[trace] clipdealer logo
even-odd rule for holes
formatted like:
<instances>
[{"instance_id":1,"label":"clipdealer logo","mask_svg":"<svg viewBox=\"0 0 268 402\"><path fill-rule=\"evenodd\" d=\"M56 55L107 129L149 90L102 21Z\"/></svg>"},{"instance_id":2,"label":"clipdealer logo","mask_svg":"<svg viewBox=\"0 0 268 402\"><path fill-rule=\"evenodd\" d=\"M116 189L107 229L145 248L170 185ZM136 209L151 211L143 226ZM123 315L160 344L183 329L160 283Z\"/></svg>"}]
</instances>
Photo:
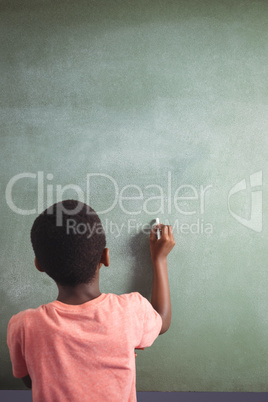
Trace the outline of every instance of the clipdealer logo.
<instances>
[{"instance_id":1,"label":"clipdealer logo","mask_svg":"<svg viewBox=\"0 0 268 402\"><path fill-rule=\"evenodd\" d=\"M53 180L54 175L50 173L45 176L44 172L32 173L21 173L16 175L10 179L7 185L5 193L6 201L11 210L16 213L22 215L30 215L43 212L44 209L49 207L55 202L59 202L63 200L65 192L70 190L74 191L79 201L84 202L90 205L91 201L91 183L92 179L107 180L101 184L109 185L108 181L113 186L114 198L109 198L110 205L106 209L95 211L100 215L108 213L115 208L118 204L122 212L128 215L139 215L142 211L149 215L162 214L171 214L174 210L183 215L194 215L199 212L203 216L205 209L205 197L212 185L202 186L196 187L189 184L180 185L173 194L172 183L172 175L169 170L167 177L165 188L157 184L150 184L142 188L138 185L134 184L130 184L123 186L120 190L116 181L112 176L101 173L89 173L86 177L86 192L79 186L75 184L70 184L63 186L59 184L54 185L49 183L45 183L45 180L49 181ZM16 205L13 199L13 193L14 187L20 181L27 179L35 179L37 186L37 208L27 209L23 209ZM139 207L130 210L127 206L127 201L139 201ZM145 190L154 190L152 196L146 197ZM152 210L150 206L154 200L157 204L157 208ZM192 201L196 205L185 206L186 201ZM100 183L98 183L98 188L100 187Z\"/></svg>"},{"instance_id":2,"label":"clipdealer logo","mask_svg":"<svg viewBox=\"0 0 268 402\"><path fill-rule=\"evenodd\" d=\"M36 173L20 173L11 178L6 187L5 195L7 204L12 211L21 215L30 215L42 213L44 209L48 208L48 213L52 213L50 206L63 200L66 193L72 191L76 199L83 203L94 206L94 198L99 197L99 188L105 188L108 195L100 202L106 206L101 210L94 208L99 215L105 215L117 207L125 215L130 216L125 222L106 222L112 234L116 229L118 234L125 229L129 232L148 230L148 222L143 228L143 223L137 218L133 223L133 217L145 214L153 217L161 215L166 217L175 214L176 219L172 221L165 218L164 224L171 224L175 230L183 234L191 233L196 234L211 234L213 230L213 225L205 220L206 199L207 193L211 191L212 185L199 185L183 184L175 189L172 180L172 172L168 171L162 186L155 184L142 185L128 184L120 188L117 182L112 176L101 173L87 173L85 191L79 186L75 184L60 185L51 182L54 178L53 174L40 171ZM15 199L14 195L23 185L25 189L29 183L36 188L37 198L31 200L32 204L23 209L19 203L19 199ZM57 225L62 226L62 217L65 212L72 216L78 213L79 205L72 211L66 211L63 205L57 206L56 217ZM88 228L80 226L76 227L73 221L70 221L69 230L79 233L85 232L89 233ZM98 198L96 204L100 204Z\"/></svg>"},{"instance_id":3,"label":"clipdealer logo","mask_svg":"<svg viewBox=\"0 0 268 402\"><path fill-rule=\"evenodd\" d=\"M133 216L137 216L143 213L154 216L173 215L180 217L172 222L167 219L163 223L173 225L174 229L183 234L191 233L200 234L213 234L213 225L205 220L206 199L206 195L212 190L212 185L205 186L201 185L197 187L189 184L183 184L174 190L172 186L172 172L169 171L163 187L157 184L150 184L142 188L135 184L129 184L120 188L117 182L112 176L102 173L87 173L85 191L76 184L63 185L52 183L54 177L52 173L45 174L42 170L36 173L24 172L16 175L10 179L6 187L5 195L7 204L12 211L21 215L31 215L42 212L53 204L62 201L66 191L73 191L78 200L89 205L94 197L94 190L92 191L92 181L98 180L97 189L109 186L109 196L106 201L110 204L104 209L95 211L100 215L105 215L118 206L122 213L131 216L124 224L105 220L106 224L112 234L121 232L125 227L130 233L134 226L137 231L141 230L142 223L137 219L133 223ZM231 206L231 197L247 189L247 183L244 178L232 187L228 194L227 201L229 213L240 224L256 232L262 232L262 171L249 175L250 191L250 215L248 219L235 212ZM37 199L30 209L23 209L14 201L13 192L17 185L27 187L27 180L33 180L36 187ZM62 226L62 213L67 212L73 215L79 212L76 207L73 211L65 211L63 207L57 212L57 224ZM85 230L85 228L76 228L72 225L72 230ZM188 218L183 220L183 216Z\"/></svg>"}]
</instances>

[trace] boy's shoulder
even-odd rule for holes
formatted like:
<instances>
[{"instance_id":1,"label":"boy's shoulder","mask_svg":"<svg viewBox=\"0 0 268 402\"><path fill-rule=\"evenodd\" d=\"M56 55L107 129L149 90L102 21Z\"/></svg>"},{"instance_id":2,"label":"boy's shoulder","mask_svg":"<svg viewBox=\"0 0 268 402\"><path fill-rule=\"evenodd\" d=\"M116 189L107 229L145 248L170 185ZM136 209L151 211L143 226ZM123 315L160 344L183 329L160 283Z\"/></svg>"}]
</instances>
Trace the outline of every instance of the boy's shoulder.
<instances>
[{"instance_id":1,"label":"boy's shoulder","mask_svg":"<svg viewBox=\"0 0 268 402\"><path fill-rule=\"evenodd\" d=\"M106 295L109 297L110 301L113 306L117 305L125 310L128 309L132 311L130 312L143 313L149 309L152 309L152 306L148 299L143 296L138 292L133 292L129 293L126 293L118 295L111 293Z\"/></svg>"},{"instance_id":2,"label":"boy's shoulder","mask_svg":"<svg viewBox=\"0 0 268 402\"><path fill-rule=\"evenodd\" d=\"M103 299L103 301L105 300L114 307L117 306L125 309L127 308L131 309L138 310L145 306L146 308L147 303L150 304L148 300L138 292L129 292L131 293L126 293L118 295L114 293L107 293ZM35 308L29 308L21 311L15 314L11 317L9 321L8 326L13 325L11 326L17 325L19 326L28 324L26 323L33 320L38 316L42 315L54 305L54 301L41 305Z\"/></svg>"},{"instance_id":3,"label":"boy's shoulder","mask_svg":"<svg viewBox=\"0 0 268 402\"><path fill-rule=\"evenodd\" d=\"M21 324L25 322L29 316L35 315L37 311L38 312L42 306L38 306L37 308L31 308L23 310L13 315L12 316L9 321L8 324L9 325L17 323L17 324Z\"/></svg>"},{"instance_id":4,"label":"boy's shoulder","mask_svg":"<svg viewBox=\"0 0 268 402\"><path fill-rule=\"evenodd\" d=\"M111 293L107 294L107 296L114 300L118 300L119 303L132 304L132 303L137 304L137 303L141 304L145 301L146 302L147 300L147 302L149 301L138 292L131 292L129 293L125 293L117 295L118 294Z\"/></svg>"}]
</instances>

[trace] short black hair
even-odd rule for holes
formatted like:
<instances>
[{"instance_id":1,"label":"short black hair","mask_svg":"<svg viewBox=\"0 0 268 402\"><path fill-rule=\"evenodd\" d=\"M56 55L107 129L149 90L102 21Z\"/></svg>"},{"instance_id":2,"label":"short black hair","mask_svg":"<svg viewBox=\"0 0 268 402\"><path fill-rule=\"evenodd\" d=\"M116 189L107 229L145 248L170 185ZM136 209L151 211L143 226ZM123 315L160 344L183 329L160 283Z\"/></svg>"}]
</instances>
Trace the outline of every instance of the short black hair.
<instances>
[{"instance_id":1,"label":"short black hair","mask_svg":"<svg viewBox=\"0 0 268 402\"><path fill-rule=\"evenodd\" d=\"M41 213L34 221L31 231L31 241L36 258L39 265L46 273L60 285L74 287L79 284L88 283L94 278L96 272L97 266L100 261L103 250L106 245L106 239L104 230L99 217L95 211L89 206L77 200L64 200L53 205Z\"/></svg>"}]
</instances>

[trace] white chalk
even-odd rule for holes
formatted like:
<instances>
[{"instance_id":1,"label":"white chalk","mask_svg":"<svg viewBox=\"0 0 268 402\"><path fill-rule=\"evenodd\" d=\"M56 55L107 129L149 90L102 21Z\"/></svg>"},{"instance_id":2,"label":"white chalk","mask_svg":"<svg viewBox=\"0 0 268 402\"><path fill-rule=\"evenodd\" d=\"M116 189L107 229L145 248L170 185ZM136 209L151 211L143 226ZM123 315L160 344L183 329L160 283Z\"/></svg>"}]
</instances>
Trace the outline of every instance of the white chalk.
<instances>
[{"instance_id":1,"label":"white chalk","mask_svg":"<svg viewBox=\"0 0 268 402\"><path fill-rule=\"evenodd\" d=\"M156 233L157 240L159 240L161 236L160 234L160 230L158 229L157 228ZM159 218L156 218L155 221L155 225L157 225L161 222L159 222Z\"/></svg>"}]
</instances>

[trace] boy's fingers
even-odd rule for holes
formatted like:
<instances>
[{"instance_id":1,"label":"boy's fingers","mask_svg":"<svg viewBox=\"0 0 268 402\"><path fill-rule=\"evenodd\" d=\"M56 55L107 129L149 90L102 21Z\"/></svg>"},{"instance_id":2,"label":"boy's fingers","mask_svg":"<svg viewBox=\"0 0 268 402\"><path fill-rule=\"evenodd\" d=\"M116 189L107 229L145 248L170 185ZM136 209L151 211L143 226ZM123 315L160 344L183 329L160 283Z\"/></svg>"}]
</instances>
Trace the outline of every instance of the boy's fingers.
<instances>
[{"instance_id":1,"label":"boy's fingers","mask_svg":"<svg viewBox=\"0 0 268 402\"><path fill-rule=\"evenodd\" d=\"M169 225L169 237L173 244L175 245L175 241L173 233L173 229L171 225Z\"/></svg>"},{"instance_id":2,"label":"boy's fingers","mask_svg":"<svg viewBox=\"0 0 268 402\"><path fill-rule=\"evenodd\" d=\"M169 235L172 239L173 237L173 230L172 225L169 225L168 228Z\"/></svg>"},{"instance_id":3,"label":"boy's fingers","mask_svg":"<svg viewBox=\"0 0 268 402\"><path fill-rule=\"evenodd\" d=\"M163 226L166 226L160 223L159 224L153 225L151 229L151 234L152 232L156 234L157 229L160 229L161 230Z\"/></svg>"},{"instance_id":4,"label":"boy's fingers","mask_svg":"<svg viewBox=\"0 0 268 402\"><path fill-rule=\"evenodd\" d=\"M156 240L156 229L158 229L154 226L155 227L152 227L150 234L150 241L152 241Z\"/></svg>"},{"instance_id":5,"label":"boy's fingers","mask_svg":"<svg viewBox=\"0 0 268 402\"><path fill-rule=\"evenodd\" d=\"M162 229L161 227L162 231L162 237L167 237L168 235L168 226L166 225L162 225Z\"/></svg>"},{"instance_id":6,"label":"boy's fingers","mask_svg":"<svg viewBox=\"0 0 268 402\"><path fill-rule=\"evenodd\" d=\"M160 236L167 239L168 240L172 240L170 241L174 242L173 230L172 225L163 225L162 232L162 236Z\"/></svg>"},{"instance_id":7,"label":"boy's fingers","mask_svg":"<svg viewBox=\"0 0 268 402\"><path fill-rule=\"evenodd\" d=\"M150 233L150 239L152 240L156 240L156 235L157 229L159 229L161 234L161 238L169 238L172 240L174 240L173 232L173 228L172 225L165 225L160 223L158 224L153 226Z\"/></svg>"}]
</instances>

